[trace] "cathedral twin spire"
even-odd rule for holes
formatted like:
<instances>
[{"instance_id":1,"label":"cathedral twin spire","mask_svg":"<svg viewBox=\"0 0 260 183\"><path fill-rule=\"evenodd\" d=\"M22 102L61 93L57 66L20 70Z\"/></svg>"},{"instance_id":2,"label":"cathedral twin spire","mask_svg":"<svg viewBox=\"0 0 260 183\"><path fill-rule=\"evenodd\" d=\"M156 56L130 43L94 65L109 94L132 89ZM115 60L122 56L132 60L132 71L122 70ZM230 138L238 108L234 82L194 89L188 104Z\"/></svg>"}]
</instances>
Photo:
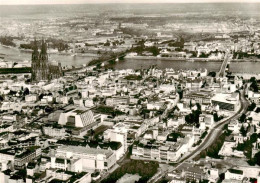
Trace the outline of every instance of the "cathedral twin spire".
<instances>
[{"instance_id":1,"label":"cathedral twin spire","mask_svg":"<svg viewBox=\"0 0 260 183\"><path fill-rule=\"evenodd\" d=\"M36 39L35 38L33 45L33 50L32 57L32 61L38 60L39 55L37 43Z\"/></svg>"},{"instance_id":2,"label":"cathedral twin spire","mask_svg":"<svg viewBox=\"0 0 260 183\"><path fill-rule=\"evenodd\" d=\"M42 41L41 54L47 54L47 45L45 41L43 39Z\"/></svg>"},{"instance_id":3,"label":"cathedral twin spire","mask_svg":"<svg viewBox=\"0 0 260 183\"><path fill-rule=\"evenodd\" d=\"M42 39L41 52L39 53L36 39L35 38L33 45L33 47L32 60L36 60L40 59L46 61L44 60L48 60L47 49L47 45L45 41L43 40Z\"/></svg>"},{"instance_id":4,"label":"cathedral twin spire","mask_svg":"<svg viewBox=\"0 0 260 183\"><path fill-rule=\"evenodd\" d=\"M36 81L46 80L50 80L52 79L61 77L63 75L61 65L52 65L52 64L48 62L47 45L45 41L43 39L42 42L41 47L41 51L39 52L36 39L35 41L34 39L33 47L31 67L32 68L31 79L34 83Z\"/></svg>"}]
</instances>

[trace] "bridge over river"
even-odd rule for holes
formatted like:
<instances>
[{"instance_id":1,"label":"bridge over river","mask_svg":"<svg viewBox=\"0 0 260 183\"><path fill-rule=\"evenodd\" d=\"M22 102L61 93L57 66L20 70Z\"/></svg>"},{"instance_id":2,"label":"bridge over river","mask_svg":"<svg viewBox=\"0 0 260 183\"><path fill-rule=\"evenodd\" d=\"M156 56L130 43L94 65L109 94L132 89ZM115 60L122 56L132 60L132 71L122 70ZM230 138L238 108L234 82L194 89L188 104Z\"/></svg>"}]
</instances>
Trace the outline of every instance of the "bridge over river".
<instances>
[{"instance_id":1,"label":"bridge over river","mask_svg":"<svg viewBox=\"0 0 260 183\"><path fill-rule=\"evenodd\" d=\"M224 77L225 75L226 70L227 66L230 62L232 58L232 55L228 50L225 54L224 59L220 68L219 72L217 73L217 77Z\"/></svg>"}]
</instances>

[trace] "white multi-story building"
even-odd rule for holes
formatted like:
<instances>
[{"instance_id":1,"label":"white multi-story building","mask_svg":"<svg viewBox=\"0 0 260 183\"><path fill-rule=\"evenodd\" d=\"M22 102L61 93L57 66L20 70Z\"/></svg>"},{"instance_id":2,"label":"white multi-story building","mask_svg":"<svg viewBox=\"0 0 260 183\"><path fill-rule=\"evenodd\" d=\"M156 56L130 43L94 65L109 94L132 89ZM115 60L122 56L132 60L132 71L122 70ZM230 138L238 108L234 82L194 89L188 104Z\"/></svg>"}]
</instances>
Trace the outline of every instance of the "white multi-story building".
<instances>
[{"instance_id":1,"label":"white multi-story building","mask_svg":"<svg viewBox=\"0 0 260 183\"><path fill-rule=\"evenodd\" d=\"M204 122L206 127L210 128L211 129L212 128L214 123L214 119L213 115L209 115L203 114L204 115L200 115L199 119L200 123Z\"/></svg>"},{"instance_id":2,"label":"white multi-story building","mask_svg":"<svg viewBox=\"0 0 260 183\"><path fill-rule=\"evenodd\" d=\"M127 97L123 97L119 96L121 97L115 97L107 98L106 101L106 105L111 106L115 106L119 104L128 104L129 102L129 98Z\"/></svg>"},{"instance_id":3,"label":"white multi-story building","mask_svg":"<svg viewBox=\"0 0 260 183\"><path fill-rule=\"evenodd\" d=\"M225 174L225 179L232 180L242 180L244 178L244 174L242 170L234 169L228 169L226 173Z\"/></svg>"},{"instance_id":4,"label":"white multi-story building","mask_svg":"<svg viewBox=\"0 0 260 183\"><path fill-rule=\"evenodd\" d=\"M220 93L216 94L213 98L212 96L211 103L214 105L218 105L220 109L224 110L235 111L238 109L239 105L238 95L234 93L232 94L227 94Z\"/></svg>"},{"instance_id":5,"label":"white multi-story building","mask_svg":"<svg viewBox=\"0 0 260 183\"><path fill-rule=\"evenodd\" d=\"M10 111L8 110L17 111L21 111L22 107L26 105L25 103L11 102L3 102L1 108L2 111Z\"/></svg>"},{"instance_id":6,"label":"white multi-story building","mask_svg":"<svg viewBox=\"0 0 260 183\"><path fill-rule=\"evenodd\" d=\"M89 125L90 125L95 122L95 118L94 113L90 110L72 109L66 111L62 113L61 112L58 122L59 124L64 125L68 123L76 127L85 127Z\"/></svg>"},{"instance_id":7,"label":"white multi-story building","mask_svg":"<svg viewBox=\"0 0 260 183\"><path fill-rule=\"evenodd\" d=\"M43 126L43 130L44 134L52 137L64 137L67 133L65 128L59 127L61 128L49 126L45 126L44 128Z\"/></svg>"},{"instance_id":8,"label":"white multi-story building","mask_svg":"<svg viewBox=\"0 0 260 183\"><path fill-rule=\"evenodd\" d=\"M188 136L172 145L160 145L156 144L152 146L146 145L135 145L133 146L132 155L133 158L137 157L139 158L143 158L149 160L155 160L161 162L174 162L178 160L181 156L189 150L194 142L194 136L188 137L190 136Z\"/></svg>"},{"instance_id":9,"label":"white multi-story building","mask_svg":"<svg viewBox=\"0 0 260 183\"><path fill-rule=\"evenodd\" d=\"M119 125L114 126L114 128L106 130L104 133L104 140L119 142L122 144L122 150L120 150L121 148L116 152L117 158L117 160L121 158L127 150L127 130L123 125L117 124Z\"/></svg>"},{"instance_id":10,"label":"white multi-story building","mask_svg":"<svg viewBox=\"0 0 260 183\"><path fill-rule=\"evenodd\" d=\"M164 102L152 102L147 104L147 109L150 110L158 110L164 107L165 106L166 107Z\"/></svg>"},{"instance_id":11,"label":"white multi-story building","mask_svg":"<svg viewBox=\"0 0 260 183\"><path fill-rule=\"evenodd\" d=\"M38 96L35 94L29 94L31 95L26 95L25 97L25 101L31 103L36 102L38 100Z\"/></svg>"},{"instance_id":12,"label":"white multi-story building","mask_svg":"<svg viewBox=\"0 0 260 183\"><path fill-rule=\"evenodd\" d=\"M219 176L219 170L216 168L211 168L209 171L209 180L212 182L216 182L218 180Z\"/></svg>"},{"instance_id":13,"label":"white multi-story building","mask_svg":"<svg viewBox=\"0 0 260 183\"><path fill-rule=\"evenodd\" d=\"M179 117L181 118L174 119L170 118L171 119L168 119L167 123L167 127L170 128L176 128L180 125L185 123L185 121L183 117Z\"/></svg>"},{"instance_id":14,"label":"white multi-story building","mask_svg":"<svg viewBox=\"0 0 260 183\"><path fill-rule=\"evenodd\" d=\"M174 92L175 90L175 85L167 84L163 84L159 86L159 90L162 91L164 91L166 93Z\"/></svg>"},{"instance_id":15,"label":"white multi-story building","mask_svg":"<svg viewBox=\"0 0 260 183\"><path fill-rule=\"evenodd\" d=\"M231 121L228 125L228 130L231 130L232 132L232 133L236 134L237 132L238 134L241 127L241 123L240 125L236 119L235 121Z\"/></svg>"},{"instance_id":16,"label":"white multi-story building","mask_svg":"<svg viewBox=\"0 0 260 183\"><path fill-rule=\"evenodd\" d=\"M56 151L55 158L60 158L73 160L71 159L81 159L82 163L82 169L83 171L91 169L94 170L107 170L111 168L115 165L116 161L116 154L111 150L99 149L86 147L76 146L60 146ZM53 159L52 163L52 167L56 167L55 161Z\"/></svg>"}]
</instances>

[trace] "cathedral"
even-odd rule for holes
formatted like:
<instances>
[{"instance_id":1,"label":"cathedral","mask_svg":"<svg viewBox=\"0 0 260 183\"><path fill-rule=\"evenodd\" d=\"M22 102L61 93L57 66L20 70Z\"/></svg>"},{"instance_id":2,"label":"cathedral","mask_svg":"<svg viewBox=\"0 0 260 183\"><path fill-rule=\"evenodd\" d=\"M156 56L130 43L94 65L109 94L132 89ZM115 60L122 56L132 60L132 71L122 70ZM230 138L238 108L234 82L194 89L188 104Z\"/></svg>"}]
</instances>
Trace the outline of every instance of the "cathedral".
<instances>
[{"instance_id":1,"label":"cathedral","mask_svg":"<svg viewBox=\"0 0 260 183\"><path fill-rule=\"evenodd\" d=\"M47 44L43 41L42 40L41 50L39 54L37 43L35 40L34 43L32 57L31 69L32 68L31 80L35 82L42 80L50 80L55 79L61 77L63 73L62 72L61 64L59 63L56 65L53 64L48 61L47 46Z\"/></svg>"}]
</instances>

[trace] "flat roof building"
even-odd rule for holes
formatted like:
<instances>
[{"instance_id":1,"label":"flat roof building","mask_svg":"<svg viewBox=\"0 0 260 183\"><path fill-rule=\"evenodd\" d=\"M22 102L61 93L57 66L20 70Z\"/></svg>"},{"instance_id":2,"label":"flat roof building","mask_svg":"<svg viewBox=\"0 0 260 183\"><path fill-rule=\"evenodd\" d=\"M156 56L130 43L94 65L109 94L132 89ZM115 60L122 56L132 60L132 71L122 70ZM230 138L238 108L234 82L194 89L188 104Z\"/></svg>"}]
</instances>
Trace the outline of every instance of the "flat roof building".
<instances>
[{"instance_id":1,"label":"flat roof building","mask_svg":"<svg viewBox=\"0 0 260 183\"><path fill-rule=\"evenodd\" d=\"M115 165L116 161L116 154L111 150L102 149L86 147L78 146L60 146L56 151L55 157L62 157L70 159L72 158L75 159L81 159L82 161L82 169L84 170L95 169L100 170L109 169Z\"/></svg>"},{"instance_id":2,"label":"flat roof building","mask_svg":"<svg viewBox=\"0 0 260 183\"><path fill-rule=\"evenodd\" d=\"M228 94L218 93L220 94L216 94L213 98L212 96L211 103L214 105L218 105L220 109L232 111L234 111L238 108L239 104L238 98L237 95L232 94Z\"/></svg>"}]
</instances>

